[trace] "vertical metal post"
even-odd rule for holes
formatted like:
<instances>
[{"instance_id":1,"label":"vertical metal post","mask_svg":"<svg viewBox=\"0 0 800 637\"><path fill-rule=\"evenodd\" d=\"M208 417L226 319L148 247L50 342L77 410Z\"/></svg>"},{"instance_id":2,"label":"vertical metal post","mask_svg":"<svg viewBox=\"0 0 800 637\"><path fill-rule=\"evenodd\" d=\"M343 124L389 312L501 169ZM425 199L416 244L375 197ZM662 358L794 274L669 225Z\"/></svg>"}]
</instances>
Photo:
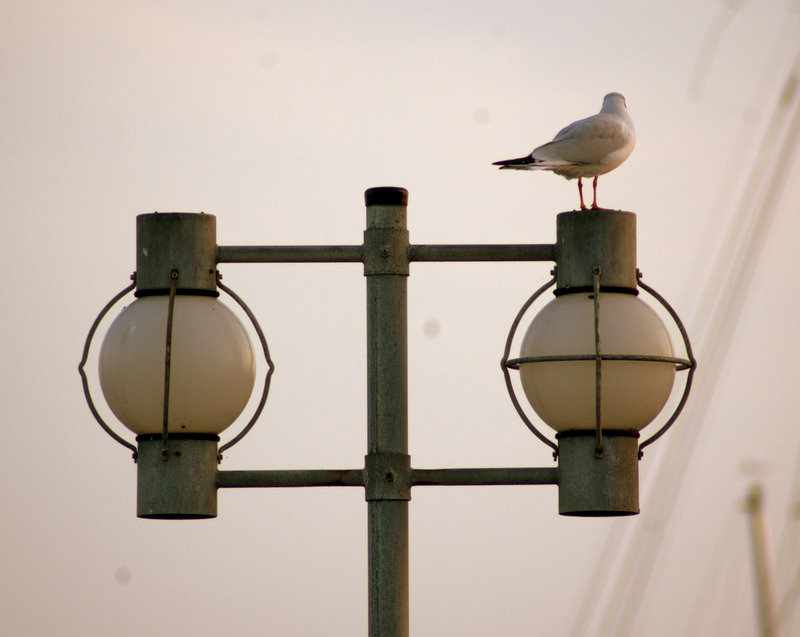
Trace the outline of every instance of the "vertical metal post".
<instances>
[{"instance_id":1,"label":"vertical metal post","mask_svg":"<svg viewBox=\"0 0 800 637\"><path fill-rule=\"evenodd\" d=\"M409 554L408 505L411 481L408 449L407 362L407 279L409 271L408 247L409 243L406 216L408 193L403 188L383 187L366 190L367 224L364 237L364 273L367 278L368 451L365 463L365 482L368 505L369 635L373 637L406 637L409 633Z\"/></svg>"}]
</instances>

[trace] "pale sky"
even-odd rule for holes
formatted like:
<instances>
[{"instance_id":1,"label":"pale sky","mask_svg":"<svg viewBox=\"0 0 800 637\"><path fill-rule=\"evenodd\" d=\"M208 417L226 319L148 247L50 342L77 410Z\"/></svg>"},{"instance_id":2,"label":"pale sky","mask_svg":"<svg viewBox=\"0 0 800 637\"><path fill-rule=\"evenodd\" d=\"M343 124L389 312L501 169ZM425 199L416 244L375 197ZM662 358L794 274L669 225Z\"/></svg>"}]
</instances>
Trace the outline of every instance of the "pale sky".
<instances>
[{"instance_id":1,"label":"pale sky","mask_svg":"<svg viewBox=\"0 0 800 637\"><path fill-rule=\"evenodd\" d=\"M410 191L409 226L413 243L546 243L555 241L555 214L578 206L575 183L550 174L498 172L490 162L525 154L571 121L597 112L607 92L623 92L637 129L637 148L623 166L600 179L599 203L638 214L638 266L686 321L700 365L690 404L669 435L648 449L640 465L642 515L621 520L560 518L555 487L414 488L411 506L411 630L413 636L752 635L757 631L751 550L742 500L754 479L765 487L780 597L800 570L798 457L800 453L797 317L800 305L792 274L800 223L800 166L794 156L762 239L748 224L754 213L739 210L755 170L776 168L760 147L798 54L800 7L796 0L756 2L418 2L98 1L7 0L0 9L0 103L3 300L3 443L0 449L0 483L5 492L0 538L0 634L18 637L330 635L340 637L367 634L366 507L362 489L221 490L217 520L155 521L136 519L134 462L94 421L84 402L77 366L91 321L135 270L135 215L156 210L214 213L221 244L359 244L364 226L363 191L371 186L401 185ZM549 264L413 264L409 283L410 451L414 467L553 466L550 451L530 434L509 402L498 365L511 320L532 291L548 278ZM366 444L364 279L360 265L221 265L226 282L250 304L263 326L277 367L267 407L255 429L225 456L221 469L362 467ZM799 632L797 613L785 634Z\"/></svg>"}]
</instances>

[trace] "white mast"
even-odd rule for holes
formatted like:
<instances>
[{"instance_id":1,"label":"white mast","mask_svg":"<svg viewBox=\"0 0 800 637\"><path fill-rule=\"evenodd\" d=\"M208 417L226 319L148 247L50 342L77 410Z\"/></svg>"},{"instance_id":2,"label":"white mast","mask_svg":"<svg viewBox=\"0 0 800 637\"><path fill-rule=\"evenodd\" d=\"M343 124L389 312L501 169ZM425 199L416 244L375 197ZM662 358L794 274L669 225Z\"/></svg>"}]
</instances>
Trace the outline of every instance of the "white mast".
<instances>
[{"instance_id":1,"label":"white mast","mask_svg":"<svg viewBox=\"0 0 800 637\"><path fill-rule=\"evenodd\" d=\"M763 490L760 484L754 483L750 488L746 502L746 510L750 519L750 525L756 581L756 589L759 615L760 633L762 637L781 637L781 633L778 616L774 566L774 558L768 532L766 519L763 508Z\"/></svg>"}]
</instances>

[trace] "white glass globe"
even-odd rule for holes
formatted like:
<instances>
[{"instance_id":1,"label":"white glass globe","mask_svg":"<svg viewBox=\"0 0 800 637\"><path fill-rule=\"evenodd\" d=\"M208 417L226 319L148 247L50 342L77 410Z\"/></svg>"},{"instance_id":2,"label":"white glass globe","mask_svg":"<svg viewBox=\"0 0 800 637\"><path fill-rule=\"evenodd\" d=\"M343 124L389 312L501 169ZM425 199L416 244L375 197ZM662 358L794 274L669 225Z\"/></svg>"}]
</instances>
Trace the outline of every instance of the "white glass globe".
<instances>
[{"instance_id":1,"label":"white glass globe","mask_svg":"<svg viewBox=\"0 0 800 637\"><path fill-rule=\"evenodd\" d=\"M557 431L595 429L595 360L523 363L519 368L523 389L532 407L543 421ZM666 362L618 360L603 360L601 367L601 424L604 429L640 430L655 418L668 400L674 383L675 364ZM534 318L523 340L520 357L595 355L593 294L574 293L556 297ZM657 314L636 296L622 293L601 293L599 301L600 353L607 355L627 355L674 356L668 332Z\"/></svg>"},{"instance_id":2,"label":"white glass globe","mask_svg":"<svg viewBox=\"0 0 800 637\"><path fill-rule=\"evenodd\" d=\"M245 407L252 392L255 378L255 359L251 343L241 322L224 304L212 297L182 295L175 298L172 334L169 415L168 431L175 433L219 433L235 421ZM100 384L107 403L117 418L135 434L158 433L162 432L165 364L166 329L169 300L167 296L151 296L138 299L123 311L110 326L102 344L99 357Z\"/></svg>"}]
</instances>

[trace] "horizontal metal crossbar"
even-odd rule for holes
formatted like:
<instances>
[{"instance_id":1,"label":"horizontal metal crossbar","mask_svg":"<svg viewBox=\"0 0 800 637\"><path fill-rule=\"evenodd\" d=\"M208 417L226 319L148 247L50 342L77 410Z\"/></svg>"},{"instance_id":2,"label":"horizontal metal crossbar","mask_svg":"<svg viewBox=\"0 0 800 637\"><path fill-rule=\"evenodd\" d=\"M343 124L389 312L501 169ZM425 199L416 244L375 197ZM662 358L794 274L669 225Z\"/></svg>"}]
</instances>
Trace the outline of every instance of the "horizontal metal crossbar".
<instances>
[{"instance_id":1,"label":"horizontal metal crossbar","mask_svg":"<svg viewBox=\"0 0 800 637\"><path fill-rule=\"evenodd\" d=\"M555 261L556 255L556 246L551 244L543 244L457 245L413 245L409 246L409 260L420 262L485 261Z\"/></svg>"},{"instance_id":2,"label":"horizontal metal crossbar","mask_svg":"<svg viewBox=\"0 0 800 637\"><path fill-rule=\"evenodd\" d=\"M359 245L331 246L321 246L299 245L297 246L217 246L217 262L242 263L266 263L270 262L279 263L316 262L363 262L363 247Z\"/></svg>"},{"instance_id":3,"label":"horizontal metal crossbar","mask_svg":"<svg viewBox=\"0 0 800 637\"><path fill-rule=\"evenodd\" d=\"M229 470L217 472L216 483L218 488L261 488L294 487L339 486L364 486L364 471L360 469L348 470Z\"/></svg>"},{"instance_id":4,"label":"horizontal metal crossbar","mask_svg":"<svg viewBox=\"0 0 800 637\"><path fill-rule=\"evenodd\" d=\"M330 470L247 470L217 471L216 484L218 488L251 488L365 486L364 469ZM542 485L557 484L558 480L557 468L543 467L545 468L530 467L532 468L468 468L446 469L410 469L411 485L416 486Z\"/></svg>"},{"instance_id":5,"label":"horizontal metal crossbar","mask_svg":"<svg viewBox=\"0 0 800 637\"><path fill-rule=\"evenodd\" d=\"M364 262L364 247L360 245L290 245L286 246L217 246L217 263L283 263ZM466 245L410 245L408 249L408 261L433 262L556 261L556 246L552 244L503 244L495 245L470 244Z\"/></svg>"},{"instance_id":6,"label":"horizontal metal crossbar","mask_svg":"<svg viewBox=\"0 0 800 637\"><path fill-rule=\"evenodd\" d=\"M558 484L557 467L534 468L489 468L445 469L411 469L411 481L413 486L468 486L491 485L535 485Z\"/></svg>"}]
</instances>

